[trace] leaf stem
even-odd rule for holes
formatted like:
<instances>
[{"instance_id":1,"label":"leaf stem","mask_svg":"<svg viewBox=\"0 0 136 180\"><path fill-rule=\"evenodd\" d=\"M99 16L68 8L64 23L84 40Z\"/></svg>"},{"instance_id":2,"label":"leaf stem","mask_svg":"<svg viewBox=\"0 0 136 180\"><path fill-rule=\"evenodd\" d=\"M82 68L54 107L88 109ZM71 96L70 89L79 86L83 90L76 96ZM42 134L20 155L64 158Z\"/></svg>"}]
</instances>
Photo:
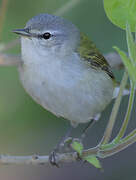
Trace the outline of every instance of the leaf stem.
<instances>
[{"instance_id":1,"label":"leaf stem","mask_svg":"<svg viewBox=\"0 0 136 180\"><path fill-rule=\"evenodd\" d=\"M122 81L121 82L119 93L114 105L110 116L110 120L109 120L108 124L104 133L104 135L100 143L100 146L108 143L111 137L112 132L115 122L118 111L121 101L123 93L123 91L127 82L128 78L128 74L125 70Z\"/></svg>"},{"instance_id":2,"label":"leaf stem","mask_svg":"<svg viewBox=\"0 0 136 180\"><path fill-rule=\"evenodd\" d=\"M134 99L135 95L135 87L134 83L131 82L131 93L130 93L128 106L125 118L121 128L117 136L114 141L115 143L119 142L119 141L124 135L128 125L130 119L131 113L133 106Z\"/></svg>"},{"instance_id":3,"label":"leaf stem","mask_svg":"<svg viewBox=\"0 0 136 180\"><path fill-rule=\"evenodd\" d=\"M114 147L105 149L106 150L100 150L98 154L98 157L103 158L105 158L113 155L125 149L132 144L136 142L136 133L134 136L130 137L127 139L120 140L122 141L118 144L114 145Z\"/></svg>"}]
</instances>

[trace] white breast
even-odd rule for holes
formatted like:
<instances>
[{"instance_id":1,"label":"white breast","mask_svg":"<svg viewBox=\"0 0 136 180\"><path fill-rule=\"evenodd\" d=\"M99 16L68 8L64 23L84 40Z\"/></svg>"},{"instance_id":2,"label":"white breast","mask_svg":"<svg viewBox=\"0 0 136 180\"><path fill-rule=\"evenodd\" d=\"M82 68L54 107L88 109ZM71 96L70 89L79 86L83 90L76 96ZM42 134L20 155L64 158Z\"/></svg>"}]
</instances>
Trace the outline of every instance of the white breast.
<instances>
[{"instance_id":1,"label":"white breast","mask_svg":"<svg viewBox=\"0 0 136 180\"><path fill-rule=\"evenodd\" d=\"M111 101L113 92L113 84L111 79L105 72L101 71L97 71L86 66L80 59L78 55L74 53L62 59L60 57L56 57L48 53L40 57L35 51L31 51L28 55L27 52L22 45L22 53L24 62L23 66L19 67L21 81L28 94L31 95L34 100L41 105L46 109L58 116L61 116L71 121L71 122L80 123L88 122L92 118L102 111L109 102ZM29 47L24 46L28 49Z\"/></svg>"}]
</instances>

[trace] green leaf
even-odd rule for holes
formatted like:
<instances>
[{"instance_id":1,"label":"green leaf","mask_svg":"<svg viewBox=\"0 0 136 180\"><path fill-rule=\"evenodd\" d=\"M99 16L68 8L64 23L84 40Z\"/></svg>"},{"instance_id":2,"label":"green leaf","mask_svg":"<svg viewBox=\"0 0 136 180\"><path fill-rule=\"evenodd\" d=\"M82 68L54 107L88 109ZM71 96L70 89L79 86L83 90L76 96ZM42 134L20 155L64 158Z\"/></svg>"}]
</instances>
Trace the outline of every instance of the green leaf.
<instances>
[{"instance_id":1,"label":"green leaf","mask_svg":"<svg viewBox=\"0 0 136 180\"><path fill-rule=\"evenodd\" d=\"M79 153L80 157L82 155L83 147L83 146L78 140L74 140L71 145L74 150Z\"/></svg>"},{"instance_id":2,"label":"green leaf","mask_svg":"<svg viewBox=\"0 0 136 180\"><path fill-rule=\"evenodd\" d=\"M106 14L112 23L121 28L124 29L126 28L126 24L128 21L129 25L130 23L131 31L135 32L136 20L136 0L104 0L104 7Z\"/></svg>"},{"instance_id":3,"label":"green leaf","mask_svg":"<svg viewBox=\"0 0 136 180\"><path fill-rule=\"evenodd\" d=\"M84 157L84 161L85 160L97 168L101 169L102 168L100 162L97 158L98 157L91 155L93 156L88 156Z\"/></svg>"},{"instance_id":4,"label":"green leaf","mask_svg":"<svg viewBox=\"0 0 136 180\"><path fill-rule=\"evenodd\" d=\"M136 84L136 68L131 61L124 52L119 49L118 47L114 47L114 49L118 52L122 59L125 66L127 70L131 80L132 80L132 82Z\"/></svg>"},{"instance_id":5,"label":"green leaf","mask_svg":"<svg viewBox=\"0 0 136 180\"><path fill-rule=\"evenodd\" d=\"M130 29L130 26L127 22L126 27L126 35L128 48L129 56L131 60L131 61L135 67L136 63L136 44L135 44L133 36Z\"/></svg>"}]
</instances>

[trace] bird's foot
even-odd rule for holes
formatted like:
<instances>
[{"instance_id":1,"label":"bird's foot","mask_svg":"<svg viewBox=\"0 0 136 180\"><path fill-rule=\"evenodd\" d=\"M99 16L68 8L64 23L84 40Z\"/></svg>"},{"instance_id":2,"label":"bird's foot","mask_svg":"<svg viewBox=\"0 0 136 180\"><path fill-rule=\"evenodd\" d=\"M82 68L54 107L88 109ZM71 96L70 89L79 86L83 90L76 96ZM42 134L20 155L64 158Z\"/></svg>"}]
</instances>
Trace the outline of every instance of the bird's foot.
<instances>
[{"instance_id":1,"label":"bird's foot","mask_svg":"<svg viewBox=\"0 0 136 180\"><path fill-rule=\"evenodd\" d=\"M50 164L59 168L58 160L58 156L56 150L56 149L52 151L49 156L49 160Z\"/></svg>"},{"instance_id":2,"label":"bird's foot","mask_svg":"<svg viewBox=\"0 0 136 180\"><path fill-rule=\"evenodd\" d=\"M72 141L73 143L73 138L71 137L67 137L69 138L66 138L62 146L65 151L68 152L72 150L71 147Z\"/></svg>"},{"instance_id":3,"label":"bird's foot","mask_svg":"<svg viewBox=\"0 0 136 180\"><path fill-rule=\"evenodd\" d=\"M50 164L54 166L59 167L58 160L58 153L60 153L69 152L72 148L71 149L71 144L73 140L71 137L69 137L66 139L58 145L57 146L50 154L49 156L49 160Z\"/></svg>"},{"instance_id":4,"label":"bird's foot","mask_svg":"<svg viewBox=\"0 0 136 180\"><path fill-rule=\"evenodd\" d=\"M72 145L74 142L75 141L80 143L81 144L82 144L81 139L69 137L66 139L65 140L65 141L59 145L59 148L55 148L50 154L49 156L49 160L50 164L59 168L60 167L59 162L58 153L62 153L73 152L75 151L72 146ZM79 154L78 152L77 154L77 158L78 162L79 160L83 160L82 159Z\"/></svg>"}]
</instances>

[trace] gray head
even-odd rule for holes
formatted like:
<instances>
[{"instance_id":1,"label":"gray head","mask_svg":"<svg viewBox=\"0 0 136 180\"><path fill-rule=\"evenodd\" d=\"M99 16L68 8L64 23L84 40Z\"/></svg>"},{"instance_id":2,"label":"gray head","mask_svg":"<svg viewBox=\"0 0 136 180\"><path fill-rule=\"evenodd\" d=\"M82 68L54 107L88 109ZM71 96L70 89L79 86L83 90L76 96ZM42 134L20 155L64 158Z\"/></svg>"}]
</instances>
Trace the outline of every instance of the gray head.
<instances>
[{"instance_id":1,"label":"gray head","mask_svg":"<svg viewBox=\"0 0 136 180\"><path fill-rule=\"evenodd\" d=\"M66 45L69 49L73 49L72 50L76 48L78 43L79 43L80 35L79 30L77 29L75 25L74 25L70 22L60 17L48 14L39 14L28 21L24 29L17 29L12 32L14 32L22 36L22 39L27 39L27 43L31 43L31 46L42 49L48 48L52 48L57 47L58 51L60 49L66 48Z\"/></svg>"}]
</instances>

